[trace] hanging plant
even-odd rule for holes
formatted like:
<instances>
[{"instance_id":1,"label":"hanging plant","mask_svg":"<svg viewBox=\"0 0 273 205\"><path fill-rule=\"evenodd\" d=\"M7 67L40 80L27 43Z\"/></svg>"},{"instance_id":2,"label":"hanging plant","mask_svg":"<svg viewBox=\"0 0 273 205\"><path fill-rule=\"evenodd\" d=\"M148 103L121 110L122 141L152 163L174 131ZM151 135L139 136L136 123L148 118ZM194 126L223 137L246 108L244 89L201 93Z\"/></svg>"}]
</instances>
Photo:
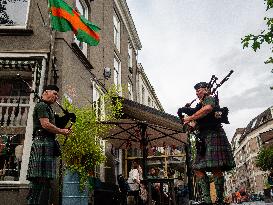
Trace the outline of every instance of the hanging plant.
<instances>
[{"instance_id":1,"label":"hanging plant","mask_svg":"<svg viewBox=\"0 0 273 205\"><path fill-rule=\"evenodd\" d=\"M73 172L73 171L78 173L80 180L80 188L83 190L90 175L95 172L95 167L103 163L106 159L101 144L100 137L108 132L114 125L107 125L98 123L102 118L105 120L115 120L120 118L121 114L122 106L122 102L121 98L117 97L116 93L114 89L110 89L107 94L101 96L101 102L105 102L101 108L92 105L88 105L80 108L73 105L68 102L68 100L64 100L64 106L71 112L75 113L77 119L72 128L72 133L67 137L67 141L65 136L59 136L58 139L62 146L62 153L61 157L65 164L66 168ZM98 113L106 113L101 116L98 116Z\"/></svg>"}]
</instances>

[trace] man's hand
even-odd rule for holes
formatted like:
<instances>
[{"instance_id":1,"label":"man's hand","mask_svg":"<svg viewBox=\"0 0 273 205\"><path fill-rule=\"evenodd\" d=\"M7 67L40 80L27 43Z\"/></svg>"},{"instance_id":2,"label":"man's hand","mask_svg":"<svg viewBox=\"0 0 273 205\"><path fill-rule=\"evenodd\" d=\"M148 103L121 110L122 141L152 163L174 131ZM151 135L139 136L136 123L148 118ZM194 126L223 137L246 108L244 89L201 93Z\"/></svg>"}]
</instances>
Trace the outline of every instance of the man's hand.
<instances>
[{"instance_id":1,"label":"man's hand","mask_svg":"<svg viewBox=\"0 0 273 205\"><path fill-rule=\"evenodd\" d=\"M184 125L189 124L192 120L191 116L187 116L189 117L184 117Z\"/></svg>"},{"instance_id":2,"label":"man's hand","mask_svg":"<svg viewBox=\"0 0 273 205\"><path fill-rule=\"evenodd\" d=\"M187 125L192 128L195 128L196 124L196 121L192 120L191 116L184 118L184 125Z\"/></svg>"},{"instance_id":3,"label":"man's hand","mask_svg":"<svg viewBox=\"0 0 273 205\"><path fill-rule=\"evenodd\" d=\"M65 128L66 129L61 129L61 134L65 135L66 136L68 135L73 131L70 129Z\"/></svg>"}]
</instances>

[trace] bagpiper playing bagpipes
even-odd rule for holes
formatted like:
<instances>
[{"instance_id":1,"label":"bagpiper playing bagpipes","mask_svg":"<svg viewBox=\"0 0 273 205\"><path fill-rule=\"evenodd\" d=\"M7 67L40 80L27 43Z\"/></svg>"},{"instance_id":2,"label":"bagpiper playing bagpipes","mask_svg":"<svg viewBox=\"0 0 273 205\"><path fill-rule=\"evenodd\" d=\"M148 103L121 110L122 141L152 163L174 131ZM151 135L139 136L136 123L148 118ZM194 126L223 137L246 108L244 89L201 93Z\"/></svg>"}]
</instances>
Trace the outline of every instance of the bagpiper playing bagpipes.
<instances>
[{"instance_id":1,"label":"bagpiper playing bagpipes","mask_svg":"<svg viewBox=\"0 0 273 205\"><path fill-rule=\"evenodd\" d=\"M182 107L178 109L178 115L180 118L183 125L186 126L188 131L194 132L196 141L196 157L192 167L197 181L202 191L202 201L198 204L207 205L212 204L210 193L210 180L206 172L211 172L213 176L216 192L216 200L215 204L220 205L224 204L224 177L223 172L228 171L235 167L235 164L231 147L221 123L229 123L228 118L228 107L221 108L219 104L218 92L216 92L221 85L228 80L233 71L232 69L229 74L219 83L217 83L218 78L213 75L209 83L203 82L197 83L194 87L197 97L199 101L195 108L190 108L191 105L196 99ZM184 117L183 113L188 115Z\"/></svg>"},{"instance_id":2,"label":"bagpiper playing bagpipes","mask_svg":"<svg viewBox=\"0 0 273 205\"><path fill-rule=\"evenodd\" d=\"M67 136L71 133L71 128L72 124L76 121L76 117L74 113L70 113L65 109L57 102L59 89L56 85L46 85L43 89L41 97L39 97L35 91L31 91L38 99L38 103L35 105L33 113L33 141L30 154L29 163L27 174L27 178L30 182L30 189L29 193L27 197L27 203L34 205L42 204L41 199L49 201L49 197L51 189L50 181L56 178L56 158L61 154L59 145L56 139L56 134L61 134ZM62 117L54 113L51 106L55 103L57 103L64 113ZM19 74L17 74L18 79L25 83L29 88L31 90L31 86L27 82L23 80ZM67 129L66 126L70 120L71 124ZM42 196L42 194L46 194L46 196Z\"/></svg>"}]
</instances>

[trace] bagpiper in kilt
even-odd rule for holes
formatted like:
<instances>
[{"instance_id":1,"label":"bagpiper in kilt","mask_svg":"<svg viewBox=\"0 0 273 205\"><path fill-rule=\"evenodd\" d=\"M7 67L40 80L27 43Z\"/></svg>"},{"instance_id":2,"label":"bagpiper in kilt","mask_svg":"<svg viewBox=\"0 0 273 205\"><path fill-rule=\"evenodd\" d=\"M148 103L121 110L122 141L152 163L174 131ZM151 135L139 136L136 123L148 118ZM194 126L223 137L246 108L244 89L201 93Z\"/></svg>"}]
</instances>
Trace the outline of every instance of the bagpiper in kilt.
<instances>
[{"instance_id":1,"label":"bagpiper in kilt","mask_svg":"<svg viewBox=\"0 0 273 205\"><path fill-rule=\"evenodd\" d=\"M201 204L205 205L212 204L210 193L210 180L206 172L211 172L213 175L216 192L217 199L215 204L220 205L224 204L224 177L223 172L228 171L234 168L235 164L231 147L220 121L216 119L216 111L219 106L218 100L215 99L215 97L211 96L207 88L208 84L205 82L200 82L195 85L196 94L200 101L198 107L195 112L191 115L184 118L184 124L188 124L193 122L197 124L195 126L196 132L196 157L193 166L194 172L198 183L202 191L202 196L203 200Z\"/></svg>"},{"instance_id":2,"label":"bagpiper in kilt","mask_svg":"<svg viewBox=\"0 0 273 205\"><path fill-rule=\"evenodd\" d=\"M59 154L59 147L58 147L55 139L55 135L58 134L68 135L70 132L70 130L65 128L59 128L55 126L55 118L54 113L50 105L56 102L58 95L59 90L57 86L53 85L49 85L44 87L41 101L36 104L34 108L33 115L33 141L30 154L28 169L27 174L27 178L30 182L30 188L29 193L27 197L27 201L29 205L34 205L49 204L49 199L51 188L50 184L51 180L55 179L56 175L56 159Z\"/></svg>"}]
</instances>

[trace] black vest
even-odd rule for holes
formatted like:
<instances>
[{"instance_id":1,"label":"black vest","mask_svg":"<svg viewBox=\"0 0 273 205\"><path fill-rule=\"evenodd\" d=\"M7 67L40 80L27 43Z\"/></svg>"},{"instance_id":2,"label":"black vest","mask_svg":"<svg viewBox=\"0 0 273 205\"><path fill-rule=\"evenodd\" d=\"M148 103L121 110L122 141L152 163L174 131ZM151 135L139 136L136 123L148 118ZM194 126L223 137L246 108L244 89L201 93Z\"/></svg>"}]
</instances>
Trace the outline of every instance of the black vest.
<instances>
[{"instance_id":1,"label":"black vest","mask_svg":"<svg viewBox=\"0 0 273 205\"><path fill-rule=\"evenodd\" d=\"M229 112L227 107L220 108L219 103L219 102L216 98L215 100L216 104L212 111L205 116L197 120L196 120L198 127L199 130L208 129L216 129L220 127L221 127L221 123L229 124L228 117L228 112ZM203 107L201 103L198 103L196 107L200 108L197 110L199 110Z\"/></svg>"}]
</instances>

